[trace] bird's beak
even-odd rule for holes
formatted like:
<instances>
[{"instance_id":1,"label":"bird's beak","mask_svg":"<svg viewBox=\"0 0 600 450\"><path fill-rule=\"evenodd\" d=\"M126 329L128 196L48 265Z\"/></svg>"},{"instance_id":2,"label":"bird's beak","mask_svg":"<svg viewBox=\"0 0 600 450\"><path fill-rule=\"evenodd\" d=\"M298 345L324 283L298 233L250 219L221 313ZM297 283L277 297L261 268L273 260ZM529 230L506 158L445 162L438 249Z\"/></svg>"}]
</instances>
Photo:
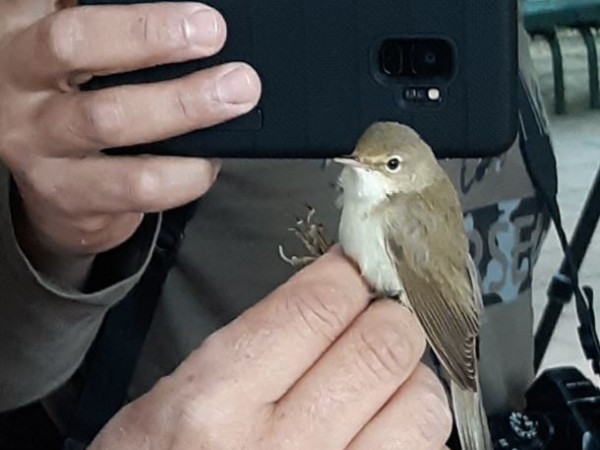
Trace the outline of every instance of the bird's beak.
<instances>
[{"instance_id":1,"label":"bird's beak","mask_svg":"<svg viewBox=\"0 0 600 450\"><path fill-rule=\"evenodd\" d=\"M366 165L358 160L355 156L345 156L341 157L333 158L334 162L344 165L357 168L366 168Z\"/></svg>"}]
</instances>

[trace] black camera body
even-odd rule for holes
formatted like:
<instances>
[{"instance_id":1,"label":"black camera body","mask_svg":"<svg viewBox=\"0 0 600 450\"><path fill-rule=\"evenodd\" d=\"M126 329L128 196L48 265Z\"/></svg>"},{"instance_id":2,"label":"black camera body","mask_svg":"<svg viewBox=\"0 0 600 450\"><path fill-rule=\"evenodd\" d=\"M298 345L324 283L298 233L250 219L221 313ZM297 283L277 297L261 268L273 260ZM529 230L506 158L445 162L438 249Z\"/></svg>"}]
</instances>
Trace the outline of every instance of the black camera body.
<instances>
[{"instance_id":1,"label":"black camera body","mask_svg":"<svg viewBox=\"0 0 600 450\"><path fill-rule=\"evenodd\" d=\"M560 367L547 370L538 377L526 394L527 406L524 413L515 412L490 418L490 426L496 450L600 450L600 389L596 386L577 369L572 367Z\"/></svg>"},{"instance_id":2,"label":"black camera body","mask_svg":"<svg viewBox=\"0 0 600 450\"><path fill-rule=\"evenodd\" d=\"M372 123L378 121L402 122L415 128L431 146L438 157L485 157L502 153L514 142L517 131L517 0L467 0L460 2L441 0L290 0L204 0L222 13L228 25L228 39L221 53L206 59L144 69L128 73L95 78L85 88L98 89L116 85L155 82L180 77L203 68L230 61L245 61L257 69L263 84L262 97L257 107L244 116L220 125L141 147L123 149L127 153L148 153L227 157L326 158L351 153L360 134ZM78 0L81 5L108 5L156 2L160 0Z\"/></svg>"}]
</instances>

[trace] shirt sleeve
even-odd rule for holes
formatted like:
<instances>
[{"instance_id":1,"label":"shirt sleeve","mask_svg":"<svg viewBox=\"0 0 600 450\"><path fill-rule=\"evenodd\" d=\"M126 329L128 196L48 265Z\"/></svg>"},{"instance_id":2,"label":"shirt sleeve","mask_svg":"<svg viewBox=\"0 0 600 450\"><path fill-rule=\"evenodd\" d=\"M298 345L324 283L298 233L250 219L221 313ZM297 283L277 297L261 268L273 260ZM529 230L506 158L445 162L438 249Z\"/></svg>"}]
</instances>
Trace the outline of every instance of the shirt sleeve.
<instances>
[{"instance_id":1,"label":"shirt sleeve","mask_svg":"<svg viewBox=\"0 0 600 450\"><path fill-rule=\"evenodd\" d=\"M134 235L125 243L115 249L97 256L90 276L94 281L92 290L83 292L58 285L34 269L16 240L11 212L11 178L8 169L0 163L0 362L0 411L13 409L43 397L64 383L77 369L94 338L108 309L123 298L139 279L146 268L155 245L161 221L160 215L148 214Z\"/></svg>"}]
</instances>

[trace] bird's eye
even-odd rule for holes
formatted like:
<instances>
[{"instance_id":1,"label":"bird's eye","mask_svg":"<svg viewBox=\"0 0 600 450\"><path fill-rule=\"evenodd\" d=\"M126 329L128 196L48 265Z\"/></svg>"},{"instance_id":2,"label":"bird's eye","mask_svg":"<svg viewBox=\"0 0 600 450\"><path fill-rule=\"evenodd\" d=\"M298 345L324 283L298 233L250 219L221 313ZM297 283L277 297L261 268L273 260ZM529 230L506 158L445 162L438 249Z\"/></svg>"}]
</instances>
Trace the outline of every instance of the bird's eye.
<instances>
[{"instance_id":1,"label":"bird's eye","mask_svg":"<svg viewBox=\"0 0 600 450\"><path fill-rule=\"evenodd\" d=\"M387 161L386 166L389 171L394 172L398 171L400 167L401 163L400 159L397 157L392 157Z\"/></svg>"}]
</instances>

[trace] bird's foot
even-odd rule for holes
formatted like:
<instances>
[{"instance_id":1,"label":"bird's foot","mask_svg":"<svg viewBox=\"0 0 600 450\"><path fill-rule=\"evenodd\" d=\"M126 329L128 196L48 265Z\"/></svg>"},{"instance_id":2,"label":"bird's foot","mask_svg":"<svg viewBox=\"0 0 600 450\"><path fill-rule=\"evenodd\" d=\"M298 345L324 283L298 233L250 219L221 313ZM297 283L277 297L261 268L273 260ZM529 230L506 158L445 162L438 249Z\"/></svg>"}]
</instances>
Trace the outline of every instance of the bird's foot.
<instances>
[{"instance_id":1,"label":"bird's foot","mask_svg":"<svg viewBox=\"0 0 600 450\"><path fill-rule=\"evenodd\" d=\"M329 237L322 223L315 221L315 209L306 204L308 211L305 219L297 218L295 226L289 229L302 243L308 253L306 256L292 256L288 257L285 253L282 246L279 244L279 254L282 260L295 268L301 268L310 264L320 256L326 253L333 243Z\"/></svg>"}]
</instances>

